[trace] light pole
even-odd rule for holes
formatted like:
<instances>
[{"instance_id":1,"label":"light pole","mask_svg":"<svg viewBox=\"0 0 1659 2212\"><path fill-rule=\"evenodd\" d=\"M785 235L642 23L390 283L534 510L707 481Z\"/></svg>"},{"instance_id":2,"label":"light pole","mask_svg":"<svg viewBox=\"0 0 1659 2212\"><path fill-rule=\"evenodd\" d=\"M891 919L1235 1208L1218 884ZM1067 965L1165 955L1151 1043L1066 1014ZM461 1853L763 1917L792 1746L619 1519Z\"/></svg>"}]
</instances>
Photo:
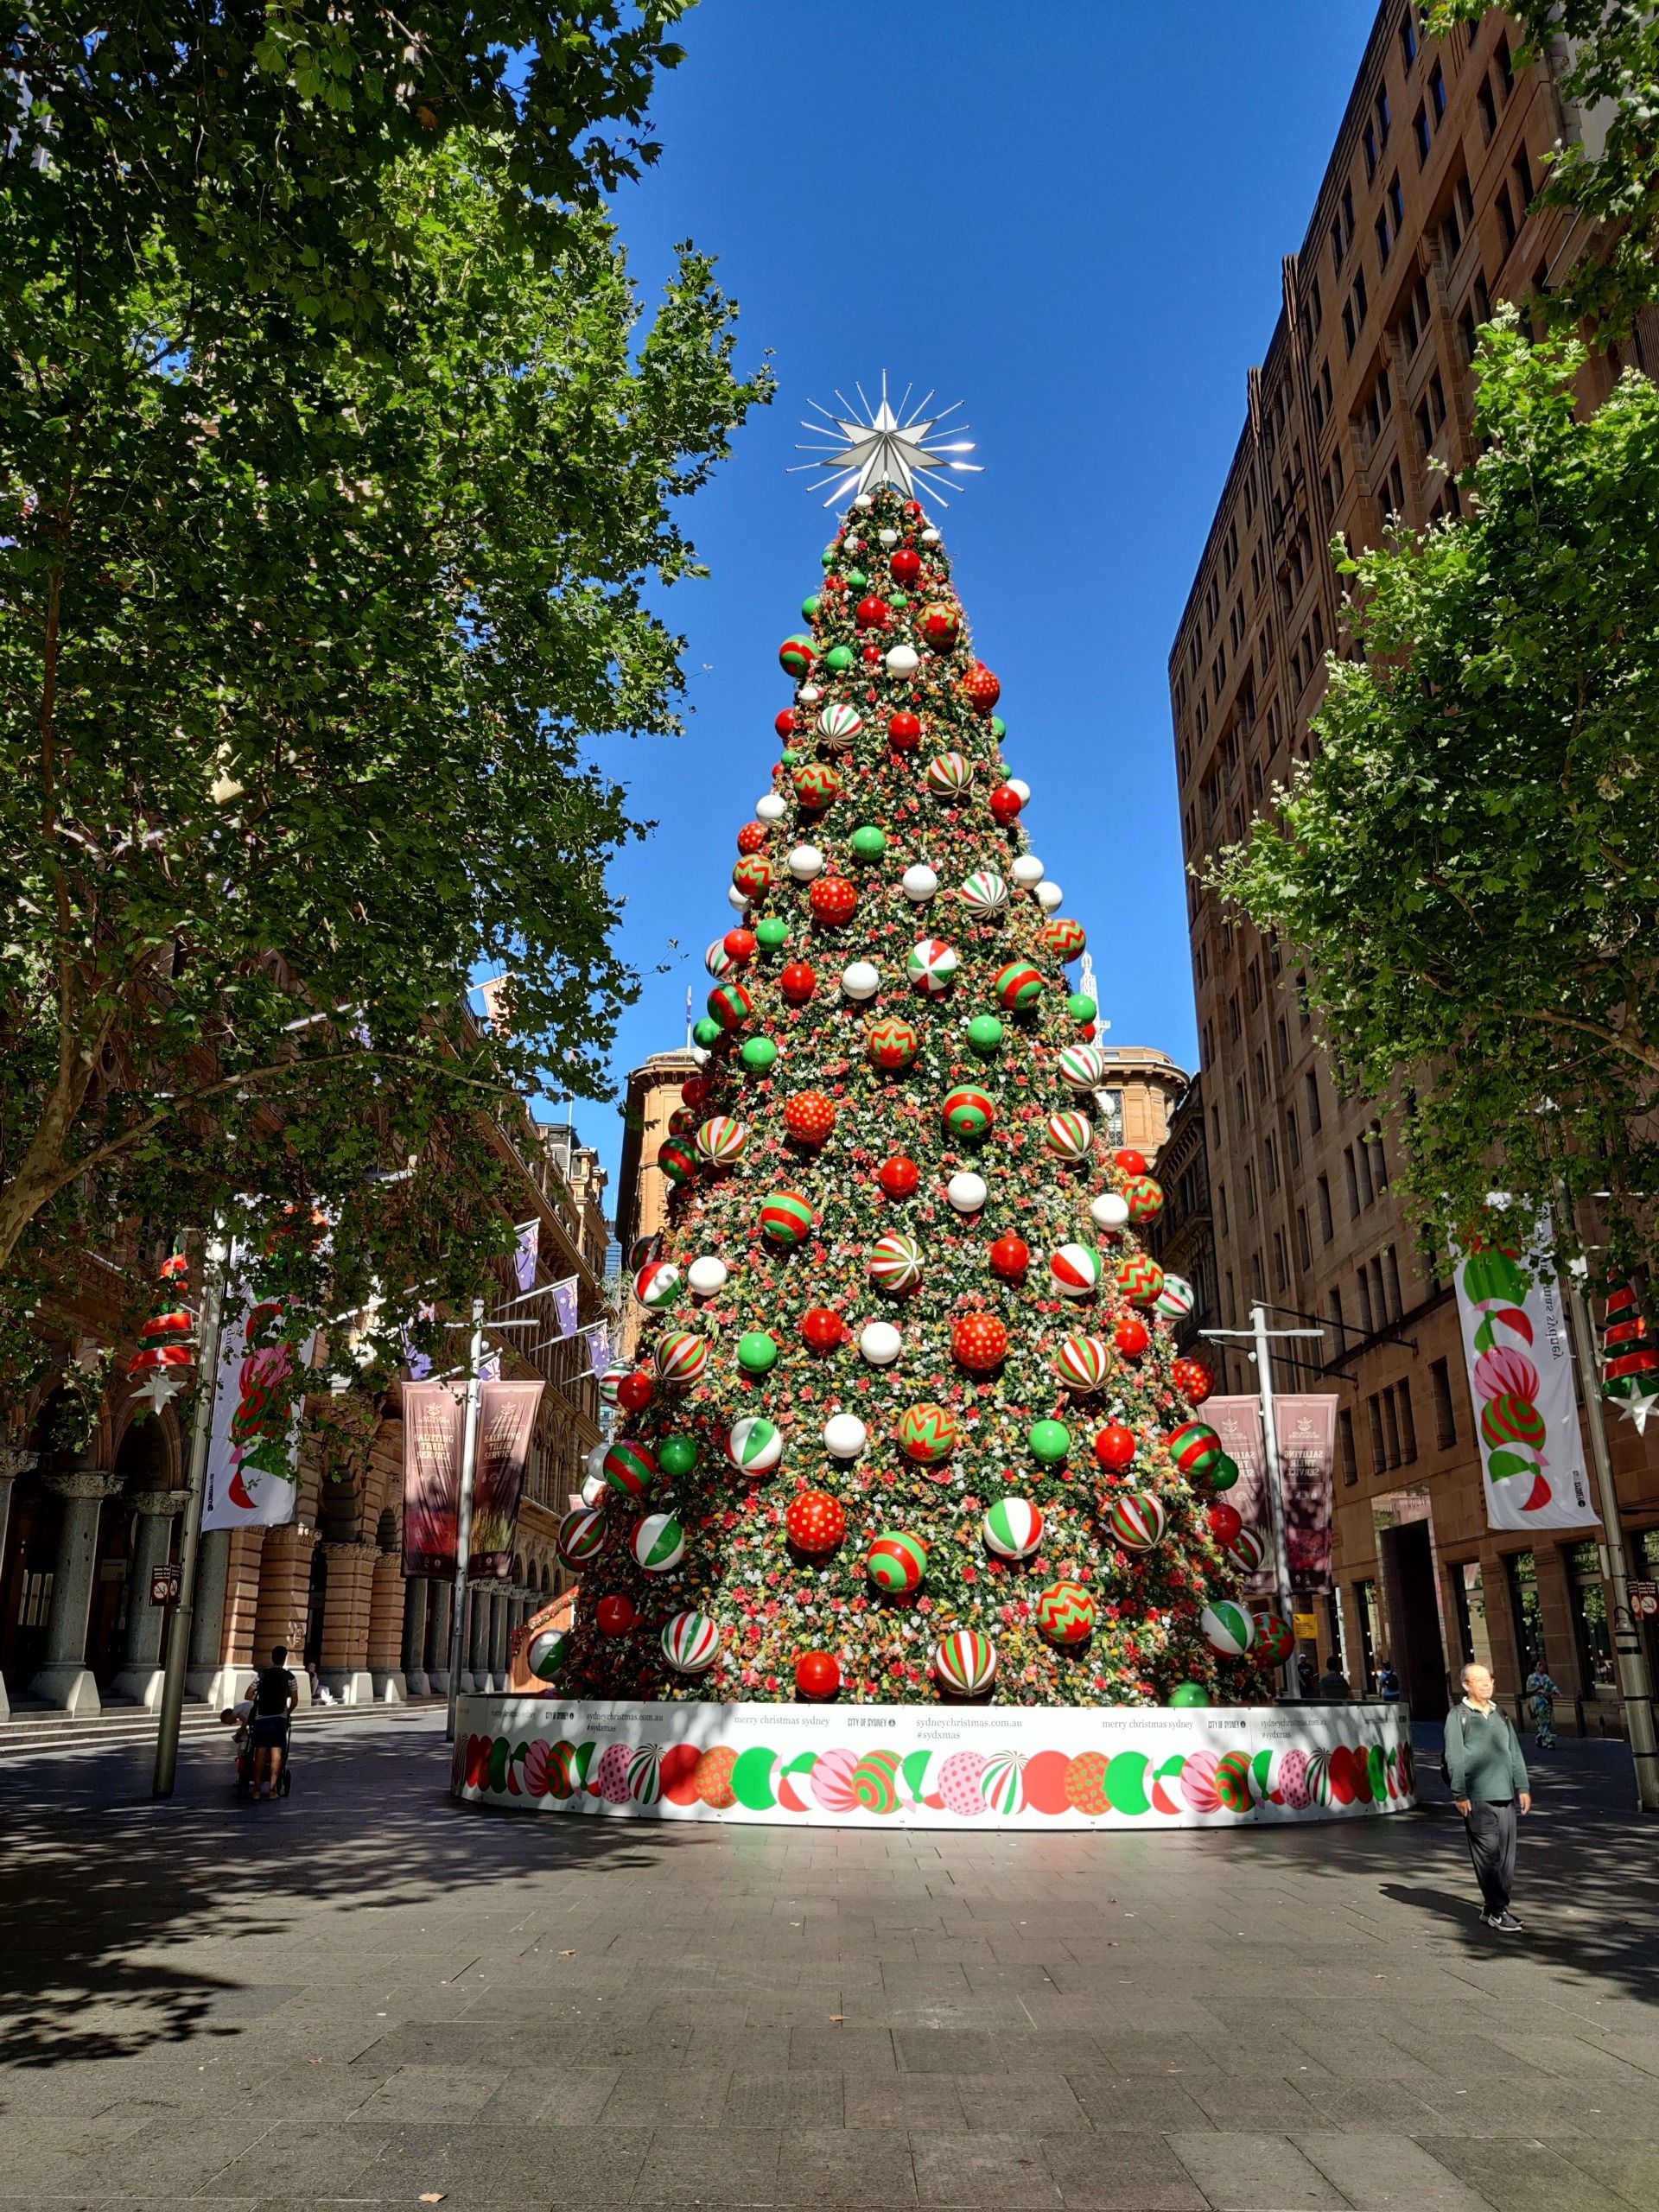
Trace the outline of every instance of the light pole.
<instances>
[{"instance_id":1,"label":"light pole","mask_svg":"<svg viewBox=\"0 0 1659 2212\"><path fill-rule=\"evenodd\" d=\"M450 1662L446 1740L454 1741L460 1675L464 1662L472 1520L480 1404L485 1306L482 1297L474 1299L466 1392L458 1505L454 1593L452 1612Z\"/></svg>"},{"instance_id":2,"label":"light pole","mask_svg":"<svg viewBox=\"0 0 1659 2212\"><path fill-rule=\"evenodd\" d=\"M1251 1345L1247 1356L1256 1366L1264 1446L1266 1479L1279 1617L1289 1623L1293 1617L1293 1598L1285 1531L1281 1463L1279 1456L1269 1342L1275 1339L1323 1339L1323 1328L1269 1329L1266 1307L1258 1302L1250 1307L1250 1327L1247 1330L1207 1329L1203 1332L1211 1338L1233 1338ZM1300 1694L1294 1649L1280 1671L1281 1689L1289 1696Z\"/></svg>"},{"instance_id":3,"label":"light pole","mask_svg":"<svg viewBox=\"0 0 1659 2212\"><path fill-rule=\"evenodd\" d=\"M181 1551L180 1594L172 1616L164 1670L152 1789L154 1798L169 1798L174 1793L191 1634L207 1462L219 1382L219 1339L227 1245L216 1226L206 1245L198 1335L199 1385L194 1421Z\"/></svg>"}]
</instances>

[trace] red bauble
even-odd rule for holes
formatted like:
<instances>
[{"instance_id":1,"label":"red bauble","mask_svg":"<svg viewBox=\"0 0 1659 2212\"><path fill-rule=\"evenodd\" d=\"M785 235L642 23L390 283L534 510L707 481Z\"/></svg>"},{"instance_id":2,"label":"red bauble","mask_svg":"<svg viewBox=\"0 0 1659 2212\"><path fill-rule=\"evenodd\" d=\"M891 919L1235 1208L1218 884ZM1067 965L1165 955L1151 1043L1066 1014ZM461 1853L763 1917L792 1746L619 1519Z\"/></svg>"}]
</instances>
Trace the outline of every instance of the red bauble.
<instances>
[{"instance_id":1,"label":"red bauble","mask_svg":"<svg viewBox=\"0 0 1659 2212\"><path fill-rule=\"evenodd\" d=\"M1124 1315L1116 1325L1114 1330L1114 1343L1118 1351L1127 1357L1137 1357L1145 1351L1150 1341L1149 1332L1145 1323L1136 1315Z\"/></svg>"},{"instance_id":2,"label":"red bauble","mask_svg":"<svg viewBox=\"0 0 1659 2212\"><path fill-rule=\"evenodd\" d=\"M652 1376L642 1370L636 1370L624 1378L617 1390L617 1402L626 1411L634 1414L642 1410L651 1402L654 1389Z\"/></svg>"},{"instance_id":3,"label":"red bauble","mask_svg":"<svg viewBox=\"0 0 1659 2212\"><path fill-rule=\"evenodd\" d=\"M702 1753L696 1745L683 1744L668 1746L663 1752L660 1770L664 1798L670 1802L687 1807L697 1802L694 1777Z\"/></svg>"},{"instance_id":4,"label":"red bauble","mask_svg":"<svg viewBox=\"0 0 1659 2212\"><path fill-rule=\"evenodd\" d=\"M1224 1549L1236 1539L1243 1527L1242 1516L1236 1508L1224 1502L1217 1502L1208 1508L1205 1516L1210 1533L1216 1542Z\"/></svg>"},{"instance_id":5,"label":"red bauble","mask_svg":"<svg viewBox=\"0 0 1659 2212\"><path fill-rule=\"evenodd\" d=\"M986 1373L995 1369L1006 1357L1009 1346L1009 1332L1000 1317L978 1312L959 1317L953 1325L952 1352L957 1360L973 1373Z\"/></svg>"},{"instance_id":6,"label":"red bauble","mask_svg":"<svg viewBox=\"0 0 1659 2212\"><path fill-rule=\"evenodd\" d=\"M775 732L779 738L786 742L797 729L796 717L792 710L786 709L779 713L774 721Z\"/></svg>"},{"instance_id":7,"label":"red bauble","mask_svg":"<svg viewBox=\"0 0 1659 2212\"><path fill-rule=\"evenodd\" d=\"M807 963L791 962L785 966L779 977L779 988L785 1000L792 1005L801 1005L810 1000L816 988L817 979L815 971Z\"/></svg>"},{"instance_id":8,"label":"red bauble","mask_svg":"<svg viewBox=\"0 0 1659 2212\"><path fill-rule=\"evenodd\" d=\"M1023 802L1019 792L1009 785L1002 785L993 790L989 795L988 804L995 821L1006 826L1016 819L1021 810Z\"/></svg>"},{"instance_id":9,"label":"red bauble","mask_svg":"<svg viewBox=\"0 0 1659 2212\"><path fill-rule=\"evenodd\" d=\"M757 821L751 821L741 827L737 836L737 845L740 854L747 855L760 853L766 848L767 832L765 825Z\"/></svg>"},{"instance_id":10,"label":"red bauble","mask_svg":"<svg viewBox=\"0 0 1659 2212\"><path fill-rule=\"evenodd\" d=\"M902 509L903 515L909 519L921 519L924 516L925 511L920 502L912 499L905 503Z\"/></svg>"},{"instance_id":11,"label":"red bauble","mask_svg":"<svg viewBox=\"0 0 1659 2212\"><path fill-rule=\"evenodd\" d=\"M878 1180L886 1194L891 1198L899 1199L912 1195L919 1185L920 1172L917 1163L904 1154L895 1154L887 1159L878 1172Z\"/></svg>"},{"instance_id":12,"label":"red bauble","mask_svg":"<svg viewBox=\"0 0 1659 2212\"><path fill-rule=\"evenodd\" d=\"M695 1109L702 1105L709 1096L711 1086L706 1078L701 1076L691 1077L682 1085L680 1095L683 1102L687 1108Z\"/></svg>"},{"instance_id":13,"label":"red bauble","mask_svg":"<svg viewBox=\"0 0 1659 2212\"><path fill-rule=\"evenodd\" d=\"M919 576L922 566L921 556L912 548L904 547L894 551L890 561L890 571L895 582L906 587Z\"/></svg>"},{"instance_id":14,"label":"red bauble","mask_svg":"<svg viewBox=\"0 0 1659 2212\"><path fill-rule=\"evenodd\" d=\"M1030 1265L1030 1250L1024 1240L1010 1233L996 1240L991 1247L990 1263L994 1273L1005 1280L1016 1281L1023 1279Z\"/></svg>"},{"instance_id":15,"label":"red bauble","mask_svg":"<svg viewBox=\"0 0 1659 2212\"><path fill-rule=\"evenodd\" d=\"M1143 1154L1133 1147L1122 1147L1116 1150L1113 1156L1116 1166L1127 1176L1140 1176L1148 1173L1147 1163Z\"/></svg>"},{"instance_id":16,"label":"red bauble","mask_svg":"<svg viewBox=\"0 0 1659 2212\"><path fill-rule=\"evenodd\" d=\"M1172 1370L1172 1379L1191 1404L1195 1406L1202 1403L1213 1393L1214 1376L1204 1362L1191 1357L1181 1357L1174 1361Z\"/></svg>"},{"instance_id":17,"label":"red bauble","mask_svg":"<svg viewBox=\"0 0 1659 2212\"><path fill-rule=\"evenodd\" d=\"M836 1109L831 1099L823 1092L810 1090L792 1096L785 1104L785 1117L790 1136L816 1147L825 1142L836 1127Z\"/></svg>"},{"instance_id":18,"label":"red bauble","mask_svg":"<svg viewBox=\"0 0 1659 2212\"><path fill-rule=\"evenodd\" d=\"M1136 1447L1135 1436L1128 1427L1119 1421L1112 1421L1106 1424L1095 1436L1093 1447L1096 1459L1103 1466L1111 1471L1120 1471L1128 1466L1134 1459Z\"/></svg>"},{"instance_id":19,"label":"red bauble","mask_svg":"<svg viewBox=\"0 0 1659 2212\"><path fill-rule=\"evenodd\" d=\"M893 613L885 601L874 594L870 594L860 601L855 610L855 620L860 628L884 628L889 626L893 619Z\"/></svg>"},{"instance_id":20,"label":"red bauble","mask_svg":"<svg viewBox=\"0 0 1659 2212\"><path fill-rule=\"evenodd\" d=\"M858 892L850 879L832 874L823 874L813 882L809 897L811 912L816 918L831 926L842 926L852 919L858 907Z\"/></svg>"},{"instance_id":21,"label":"red bauble","mask_svg":"<svg viewBox=\"0 0 1659 2212\"><path fill-rule=\"evenodd\" d=\"M919 743L922 734L922 724L919 716L906 709L892 715L888 725L888 734L891 744L897 749L908 750L916 747Z\"/></svg>"},{"instance_id":22,"label":"red bauble","mask_svg":"<svg viewBox=\"0 0 1659 2212\"><path fill-rule=\"evenodd\" d=\"M963 680L963 688L970 705L981 715L988 715L995 709L1001 696L1000 681L992 671L982 663L976 661Z\"/></svg>"},{"instance_id":23,"label":"red bauble","mask_svg":"<svg viewBox=\"0 0 1659 2212\"><path fill-rule=\"evenodd\" d=\"M620 1636L627 1633L634 1625L638 1617L632 1600L625 1594L613 1594L601 1599L595 1608L595 1623L601 1632L607 1636Z\"/></svg>"},{"instance_id":24,"label":"red bauble","mask_svg":"<svg viewBox=\"0 0 1659 2212\"><path fill-rule=\"evenodd\" d=\"M799 1325L802 1338L812 1350L827 1352L836 1348L842 1343L846 1332L844 1324L839 1314L826 1307L818 1306L809 1309L804 1315Z\"/></svg>"},{"instance_id":25,"label":"red bauble","mask_svg":"<svg viewBox=\"0 0 1659 2212\"><path fill-rule=\"evenodd\" d=\"M803 1654L796 1663L795 1676L798 1690L805 1698L820 1700L833 1697L840 1688L842 1677L839 1663L833 1655L821 1650L812 1650Z\"/></svg>"},{"instance_id":26,"label":"red bauble","mask_svg":"<svg viewBox=\"0 0 1659 2212\"><path fill-rule=\"evenodd\" d=\"M728 932L722 941L723 950L732 960L744 963L753 957L758 948L758 941L754 932L745 927L737 927Z\"/></svg>"},{"instance_id":27,"label":"red bauble","mask_svg":"<svg viewBox=\"0 0 1659 2212\"><path fill-rule=\"evenodd\" d=\"M785 1515L785 1528L790 1542L801 1551L813 1556L831 1552L844 1538L847 1527L846 1513L839 1501L828 1492L810 1490L800 1493L791 1502Z\"/></svg>"},{"instance_id":28,"label":"red bauble","mask_svg":"<svg viewBox=\"0 0 1659 2212\"><path fill-rule=\"evenodd\" d=\"M1085 1041L1093 1041L1097 1033L1097 1025L1091 1021L1082 1026L1080 1033L1082 1039Z\"/></svg>"},{"instance_id":29,"label":"red bauble","mask_svg":"<svg viewBox=\"0 0 1659 2212\"><path fill-rule=\"evenodd\" d=\"M883 651L880 645L875 643L866 643L861 650L862 659L874 669L883 659Z\"/></svg>"}]
</instances>

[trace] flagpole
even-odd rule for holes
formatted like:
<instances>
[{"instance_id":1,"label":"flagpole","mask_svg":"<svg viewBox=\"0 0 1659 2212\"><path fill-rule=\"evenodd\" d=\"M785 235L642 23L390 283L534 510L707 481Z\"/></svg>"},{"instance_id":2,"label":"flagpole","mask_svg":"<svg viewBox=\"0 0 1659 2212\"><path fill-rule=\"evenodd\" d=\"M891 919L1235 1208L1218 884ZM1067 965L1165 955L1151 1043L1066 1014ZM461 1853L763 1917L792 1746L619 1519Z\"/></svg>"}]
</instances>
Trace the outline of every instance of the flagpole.
<instances>
[{"instance_id":1,"label":"flagpole","mask_svg":"<svg viewBox=\"0 0 1659 2212\"><path fill-rule=\"evenodd\" d=\"M455 1739L460 1676L464 1663L473 1507L480 1418L485 1304L481 1297L474 1300L466 1395L457 1522L456 1554L446 1734L447 1742Z\"/></svg>"},{"instance_id":2,"label":"flagpole","mask_svg":"<svg viewBox=\"0 0 1659 2212\"><path fill-rule=\"evenodd\" d=\"M151 1796L167 1799L174 1795L188 1656L194 1618L195 1586L205 1492L206 1473L219 1381L220 1328L227 1243L216 1223L205 1252L198 1340L198 1393L192 1437L181 1550L180 1593L169 1621ZM141 1603L148 1593L133 1592L133 1600Z\"/></svg>"}]
</instances>

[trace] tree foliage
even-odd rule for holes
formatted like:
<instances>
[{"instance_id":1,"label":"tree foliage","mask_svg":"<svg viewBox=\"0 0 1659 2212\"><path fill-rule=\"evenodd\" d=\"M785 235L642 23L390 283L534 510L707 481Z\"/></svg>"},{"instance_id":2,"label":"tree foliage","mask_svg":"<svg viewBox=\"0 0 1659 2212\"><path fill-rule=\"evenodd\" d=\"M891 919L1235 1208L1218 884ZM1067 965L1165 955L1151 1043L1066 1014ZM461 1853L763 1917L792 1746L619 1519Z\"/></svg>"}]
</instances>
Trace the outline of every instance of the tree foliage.
<instances>
[{"instance_id":1,"label":"tree foliage","mask_svg":"<svg viewBox=\"0 0 1659 2212\"><path fill-rule=\"evenodd\" d=\"M1526 41L1516 57L1522 63L1551 56L1562 99L1584 118L1583 133L1545 156L1548 173L1539 200L1574 213L1606 229L1605 250L1585 257L1565 272L1546 306L1552 320L1565 333L1586 321L1604 340L1622 334L1638 309L1659 299L1659 13L1628 0L1519 0L1508 11L1522 25ZM1459 22L1475 23L1489 12L1487 0L1439 0L1431 22L1442 34Z\"/></svg>"},{"instance_id":2,"label":"tree foliage","mask_svg":"<svg viewBox=\"0 0 1659 2212\"><path fill-rule=\"evenodd\" d=\"M1587 420L1576 415L1573 385L1585 352L1572 341L1528 344L1511 309L1486 331L1478 364L1477 433L1483 454L1465 480L1471 515L1342 562L1356 583L1351 607L1363 664L1332 660L1330 690L1313 725L1319 747L1244 845L1221 855L1210 880L1263 928L1277 928L1308 955L1312 995L1347 1079L1370 1096L1388 1097L1403 1078L1409 1183L1424 1224L1440 1236L1476 1218L1494 1185L1535 1209L1553 1202L1562 1179L1575 1193L1611 1189L1611 1267L1621 1271L1653 1256L1659 1016L1654 989L1659 855L1652 829L1659 795L1659 392L1632 372Z\"/></svg>"},{"instance_id":3,"label":"tree foliage","mask_svg":"<svg viewBox=\"0 0 1659 2212\"><path fill-rule=\"evenodd\" d=\"M645 325L599 191L652 154L635 126L675 4L443 11L179 6L147 7L115 30L50 5L13 24L12 140L0 167L0 1258L26 1273L121 1218L171 1229L246 1192L267 1216L318 1202L356 1217L334 1254L389 1291L477 1260L499 1236L489 1117L516 1085L595 1093L612 1023L634 987L614 952L606 859L637 830L617 785L588 765L594 735L674 729L680 646L646 600L696 568L676 503L700 486L766 380L734 372L734 310L690 247ZM511 1032L478 1033L460 1002L480 963L512 970ZM365 1179L415 1158L412 1183Z\"/></svg>"}]
</instances>

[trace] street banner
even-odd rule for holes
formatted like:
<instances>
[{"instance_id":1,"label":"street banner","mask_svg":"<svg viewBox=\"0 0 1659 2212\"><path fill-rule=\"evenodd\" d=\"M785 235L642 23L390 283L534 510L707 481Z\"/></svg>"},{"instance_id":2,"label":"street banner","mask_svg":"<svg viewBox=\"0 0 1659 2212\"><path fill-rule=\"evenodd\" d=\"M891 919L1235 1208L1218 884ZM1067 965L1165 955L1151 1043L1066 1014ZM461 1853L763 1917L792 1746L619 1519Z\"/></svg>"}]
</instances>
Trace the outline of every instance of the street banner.
<instances>
[{"instance_id":1,"label":"street banner","mask_svg":"<svg viewBox=\"0 0 1659 2212\"><path fill-rule=\"evenodd\" d=\"M537 1411L545 1384L540 1380L489 1382L482 1386L478 1455L474 1482L469 1574L476 1580L506 1579L511 1575L514 1537Z\"/></svg>"},{"instance_id":2,"label":"street banner","mask_svg":"<svg viewBox=\"0 0 1659 2212\"><path fill-rule=\"evenodd\" d=\"M1465 1252L1454 1245L1455 1285L1471 1390L1478 1413L1478 1441L1490 1529L1528 1531L1597 1526L1577 1413L1568 1328L1553 1259L1551 1224L1545 1215L1524 1260L1519 1236L1511 1248L1482 1241Z\"/></svg>"},{"instance_id":3,"label":"street banner","mask_svg":"<svg viewBox=\"0 0 1659 2212\"><path fill-rule=\"evenodd\" d=\"M465 1402L465 1383L423 1381L403 1384L404 1459L403 1572L405 1578L453 1576L454 1573Z\"/></svg>"},{"instance_id":4,"label":"street banner","mask_svg":"<svg viewBox=\"0 0 1659 2212\"><path fill-rule=\"evenodd\" d=\"M1337 1399L1334 1394L1275 1395L1274 1402L1281 1471L1286 1545L1293 1593L1322 1593L1332 1587L1333 1481ZM1240 1470L1239 1481L1222 1496L1261 1538L1265 1552L1264 1568L1247 1579L1246 1590L1250 1595L1270 1596L1275 1588L1271 1520L1259 1397L1253 1395L1211 1398L1198 1415L1215 1429Z\"/></svg>"},{"instance_id":5,"label":"street banner","mask_svg":"<svg viewBox=\"0 0 1659 2212\"><path fill-rule=\"evenodd\" d=\"M248 1281L248 1248L237 1243L229 1255L201 1523L203 1530L284 1525L294 1519L297 1500L296 1458L305 1389L303 1374L311 1359L315 1335L298 1346L283 1336L282 1301L258 1299Z\"/></svg>"}]
</instances>

